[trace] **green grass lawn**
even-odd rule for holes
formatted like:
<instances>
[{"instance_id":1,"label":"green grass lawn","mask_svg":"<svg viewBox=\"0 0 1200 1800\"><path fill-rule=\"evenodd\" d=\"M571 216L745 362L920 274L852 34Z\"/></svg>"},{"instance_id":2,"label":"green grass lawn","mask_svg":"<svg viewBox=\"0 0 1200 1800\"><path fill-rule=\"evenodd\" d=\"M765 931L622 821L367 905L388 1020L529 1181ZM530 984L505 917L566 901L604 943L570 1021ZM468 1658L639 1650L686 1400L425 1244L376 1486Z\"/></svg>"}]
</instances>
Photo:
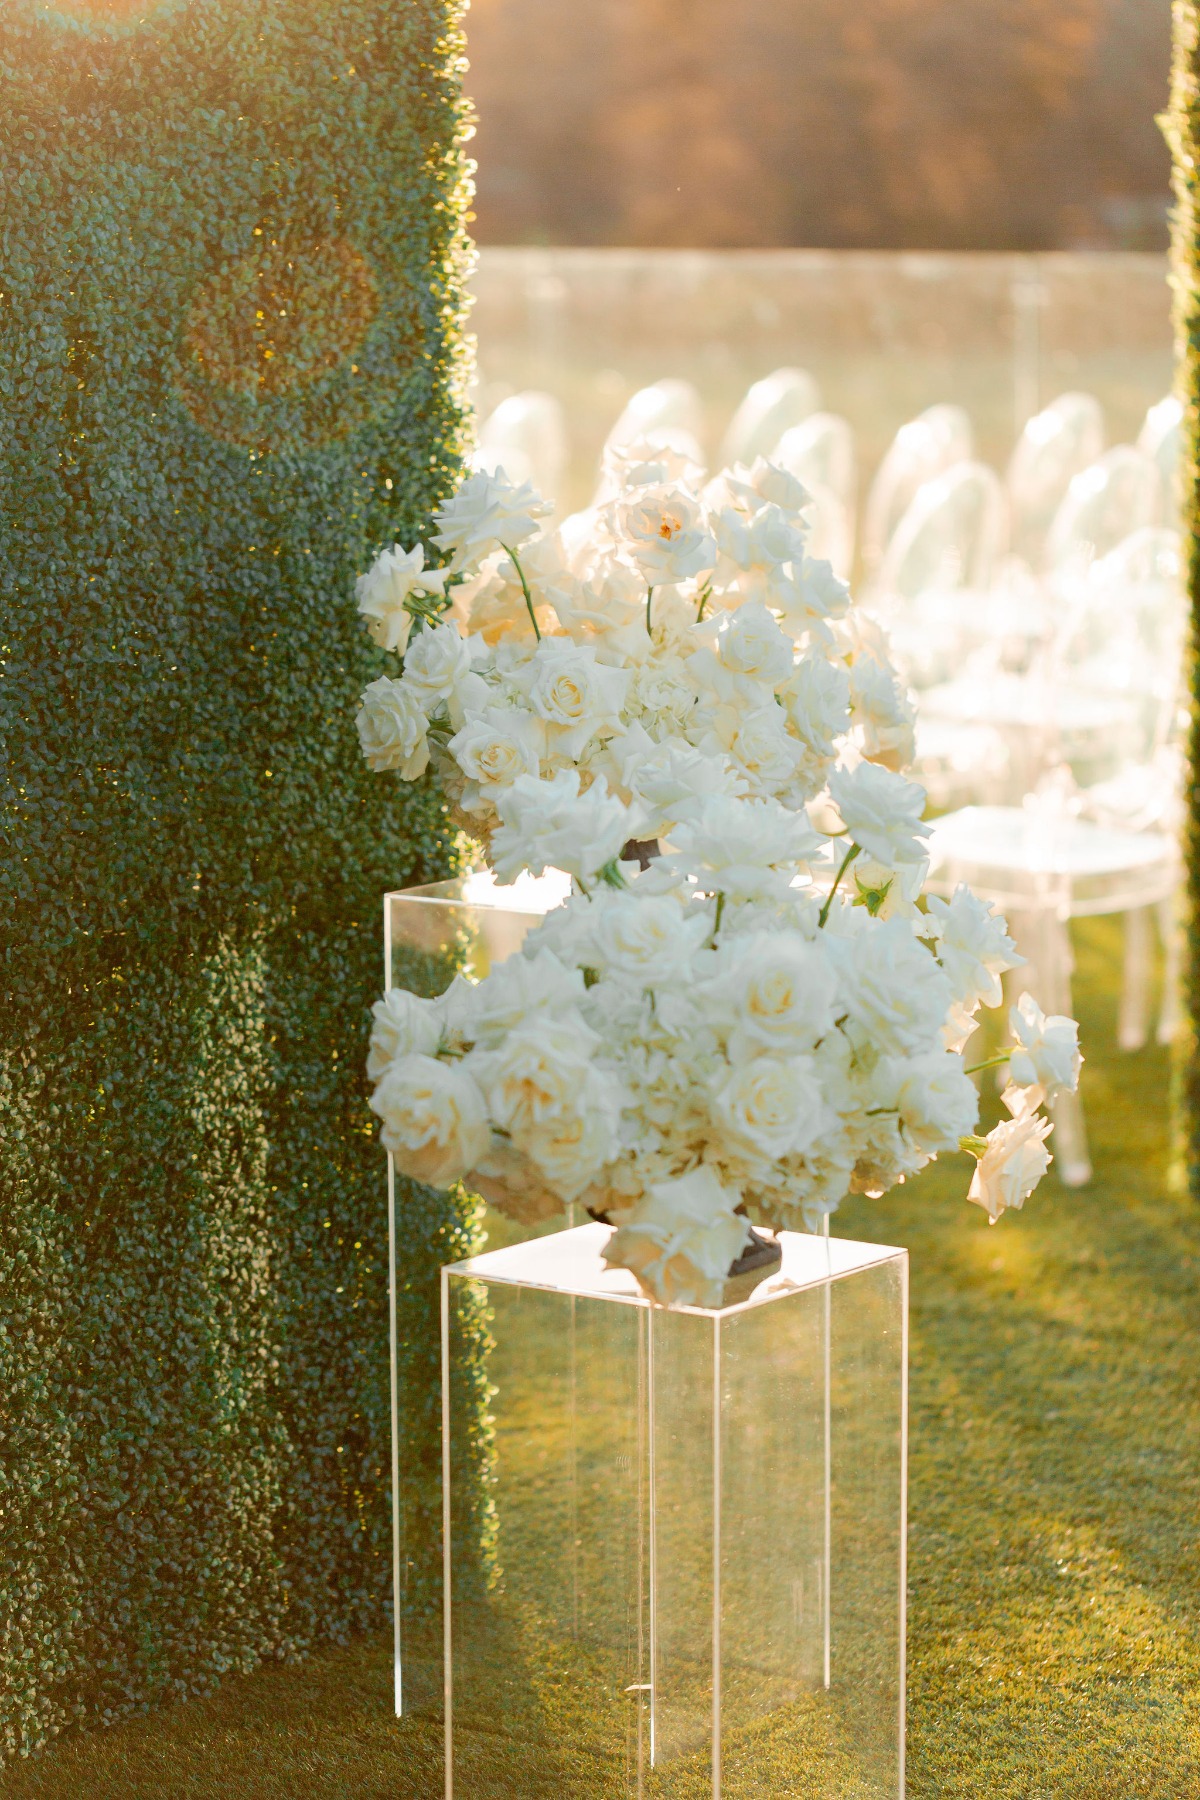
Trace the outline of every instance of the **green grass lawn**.
<instances>
[{"instance_id":1,"label":"green grass lawn","mask_svg":"<svg viewBox=\"0 0 1200 1800\"><path fill-rule=\"evenodd\" d=\"M909 1621L909 1793L913 1800L1194 1800L1200 1793L1200 1211L1167 1188L1167 1054L1155 1048L1126 1057L1114 1050L1116 930L1104 921L1079 933L1077 995L1088 1059L1084 1090L1097 1175L1090 1188L1069 1194L1049 1179L1024 1212L993 1227L963 1200L969 1171L957 1158L886 1201L848 1203L836 1222L840 1234L907 1245L912 1253L911 1582ZM217 1694L96 1735L65 1740L0 1778L4 1800L295 1800L436 1800L442 1791L439 1727L430 1716L400 1725L391 1716L391 1640L381 1637L307 1663L232 1680ZM563 1793L562 1772L513 1764L512 1800Z\"/></svg>"}]
</instances>

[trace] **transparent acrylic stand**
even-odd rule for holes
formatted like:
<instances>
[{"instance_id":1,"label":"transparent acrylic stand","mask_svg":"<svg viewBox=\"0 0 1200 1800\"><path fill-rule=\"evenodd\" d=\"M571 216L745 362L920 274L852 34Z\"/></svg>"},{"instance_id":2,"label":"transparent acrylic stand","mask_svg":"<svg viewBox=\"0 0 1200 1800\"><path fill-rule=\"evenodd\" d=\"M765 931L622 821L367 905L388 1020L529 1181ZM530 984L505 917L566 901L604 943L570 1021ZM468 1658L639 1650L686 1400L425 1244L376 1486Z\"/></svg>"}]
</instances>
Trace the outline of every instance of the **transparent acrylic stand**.
<instances>
[{"instance_id":1,"label":"transparent acrylic stand","mask_svg":"<svg viewBox=\"0 0 1200 1800\"><path fill-rule=\"evenodd\" d=\"M403 987L428 998L443 993L458 973L477 980L519 949L527 933L569 891L569 878L550 871L542 878L523 877L512 887L500 887L488 873L473 873L443 882L390 892L384 896L384 988ZM393 1527L394 1701L397 1717L405 1710L402 1665L403 1585L406 1533L400 1477L400 1414L402 1403L397 1330L397 1233L395 1168L389 1154L388 1163L390 1359Z\"/></svg>"},{"instance_id":2,"label":"transparent acrylic stand","mask_svg":"<svg viewBox=\"0 0 1200 1800\"><path fill-rule=\"evenodd\" d=\"M755 1287L730 1283L721 1309L651 1307L631 1275L602 1265L609 1227L594 1223L453 1264L442 1273L446 1800L552 1793L565 1796L803 1796L812 1800L897 1800L904 1792L904 1702L907 1254L901 1250L784 1232L782 1266ZM490 1466L485 1498L456 1472L470 1460L470 1347L482 1319L489 1335Z\"/></svg>"}]
</instances>

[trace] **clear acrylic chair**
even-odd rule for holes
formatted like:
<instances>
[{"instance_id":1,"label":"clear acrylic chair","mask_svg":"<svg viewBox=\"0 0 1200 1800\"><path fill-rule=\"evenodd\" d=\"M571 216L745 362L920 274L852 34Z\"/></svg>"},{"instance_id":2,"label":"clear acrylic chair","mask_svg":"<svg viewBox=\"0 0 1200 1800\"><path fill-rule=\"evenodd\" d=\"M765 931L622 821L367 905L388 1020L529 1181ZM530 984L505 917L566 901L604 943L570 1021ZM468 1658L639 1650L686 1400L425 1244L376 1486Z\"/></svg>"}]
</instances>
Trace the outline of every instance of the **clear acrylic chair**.
<instances>
[{"instance_id":1,"label":"clear acrylic chair","mask_svg":"<svg viewBox=\"0 0 1200 1800\"><path fill-rule=\"evenodd\" d=\"M1180 400L1171 394L1148 409L1137 440L1137 447L1152 459L1158 468L1162 485L1162 518L1172 524L1177 522L1180 502L1179 487L1179 474L1182 451L1183 409Z\"/></svg>"},{"instance_id":2,"label":"clear acrylic chair","mask_svg":"<svg viewBox=\"0 0 1200 1800\"><path fill-rule=\"evenodd\" d=\"M886 453L872 481L865 509L862 550L865 566L869 572L878 568L892 535L920 488L955 464L970 460L973 453L973 436L969 417L961 407L938 403L901 427Z\"/></svg>"},{"instance_id":3,"label":"clear acrylic chair","mask_svg":"<svg viewBox=\"0 0 1200 1800\"><path fill-rule=\"evenodd\" d=\"M857 493L857 460L853 428L844 417L821 410L783 433L772 453L772 458L808 485L816 484L835 496L849 512L853 511Z\"/></svg>"},{"instance_id":4,"label":"clear acrylic chair","mask_svg":"<svg viewBox=\"0 0 1200 1800\"><path fill-rule=\"evenodd\" d=\"M561 403L551 394L538 390L523 390L504 399L479 427L473 466L493 472L502 466L512 481L528 481L547 499L558 500L569 454L565 416Z\"/></svg>"},{"instance_id":5,"label":"clear acrylic chair","mask_svg":"<svg viewBox=\"0 0 1200 1800\"><path fill-rule=\"evenodd\" d=\"M758 456L771 456L785 432L817 411L820 405L820 394L816 381L805 369L786 367L777 370L752 385L734 413L721 443L720 464L727 467L739 462L749 464Z\"/></svg>"},{"instance_id":6,"label":"clear acrylic chair","mask_svg":"<svg viewBox=\"0 0 1200 1800\"><path fill-rule=\"evenodd\" d=\"M1047 567L1057 571L1107 554L1138 529L1159 524L1162 513L1162 484L1158 466L1145 452L1131 445L1117 445L1073 478L1053 520L1047 536L1045 559Z\"/></svg>"},{"instance_id":7,"label":"clear acrylic chair","mask_svg":"<svg viewBox=\"0 0 1200 1800\"><path fill-rule=\"evenodd\" d=\"M1006 474L1006 486L1009 497L1013 548L1031 563L1040 562L1046 535L1074 477L1102 457L1106 432L1101 404L1092 394L1070 391L1058 397L1026 422L1012 453Z\"/></svg>"},{"instance_id":8,"label":"clear acrylic chair","mask_svg":"<svg viewBox=\"0 0 1200 1800\"><path fill-rule=\"evenodd\" d=\"M632 395L608 434L605 449L631 443L662 429L680 428L698 440L702 437L704 424L703 406L697 389L688 381L672 378L660 380L639 390Z\"/></svg>"},{"instance_id":9,"label":"clear acrylic chair","mask_svg":"<svg viewBox=\"0 0 1200 1800\"><path fill-rule=\"evenodd\" d=\"M963 460L921 485L893 531L872 586L882 600L916 601L924 594L965 588L984 592L990 587L1006 547L1007 513L1004 492L997 474L985 464Z\"/></svg>"},{"instance_id":10,"label":"clear acrylic chair","mask_svg":"<svg viewBox=\"0 0 1200 1800\"><path fill-rule=\"evenodd\" d=\"M1025 741L1030 791L1021 804L968 806L935 821L930 849L933 886L948 893L962 880L1003 909L1030 968L1015 973L1012 987L1030 986L1047 1012L1070 1012L1070 918L1111 913L1125 914L1126 949L1118 1038L1124 1048L1137 1048L1146 1038L1149 923L1157 911L1166 949L1160 1039L1172 1035L1178 1019L1178 944L1171 913L1179 876L1177 829L1178 760L1174 746L1183 616L1178 561L1167 533L1140 534L1062 589L1060 627L1030 674L991 691L978 688L973 717L1006 724L1014 742ZM1090 1174L1082 1112L1075 1096L1064 1098L1056 1113L1061 1174L1068 1183L1083 1183Z\"/></svg>"}]
</instances>

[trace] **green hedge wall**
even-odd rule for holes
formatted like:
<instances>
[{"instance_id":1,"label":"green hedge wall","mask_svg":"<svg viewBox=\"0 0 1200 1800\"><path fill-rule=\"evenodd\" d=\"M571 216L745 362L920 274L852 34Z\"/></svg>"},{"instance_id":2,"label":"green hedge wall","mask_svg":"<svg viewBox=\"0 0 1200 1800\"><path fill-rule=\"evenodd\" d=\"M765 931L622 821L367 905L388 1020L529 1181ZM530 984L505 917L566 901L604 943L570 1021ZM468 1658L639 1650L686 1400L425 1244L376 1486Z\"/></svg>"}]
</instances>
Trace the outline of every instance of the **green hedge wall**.
<instances>
[{"instance_id":1,"label":"green hedge wall","mask_svg":"<svg viewBox=\"0 0 1200 1800\"><path fill-rule=\"evenodd\" d=\"M435 792L382 783L362 766L352 724L356 693L381 667L353 609L352 579L380 543L419 534L456 475L463 431L465 206L458 0L6 0L0 15L0 586L0 734L5 746L0 921L5 993L0 1124L0 1754L22 1753L69 1721L104 1720L383 1619L389 1590L385 1177L364 1095L365 1031L381 972L381 892L448 868L449 829ZM420 1484L436 1466L436 1268L470 1236L466 1205L424 1193L412 1207L402 1325L413 1421L406 1463ZM433 1544L414 1570L414 1603L433 1604Z\"/></svg>"},{"instance_id":2,"label":"green hedge wall","mask_svg":"<svg viewBox=\"0 0 1200 1800\"><path fill-rule=\"evenodd\" d=\"M1190 709L1187 799L1184 825L1187 949L1184 979L1187 1025L1177 1064L1185 1156L1191 1192L1200 1199L1200 1047L1195 1026L1200 1017L1200 11L1195 0L1174 0L1174 48L1170 110L1163 122L1172 151L1174 194L1172 277L1179 389L1185 407L1181 498L1191 624L1188 675Z\"/></svg>"}]
</instances>

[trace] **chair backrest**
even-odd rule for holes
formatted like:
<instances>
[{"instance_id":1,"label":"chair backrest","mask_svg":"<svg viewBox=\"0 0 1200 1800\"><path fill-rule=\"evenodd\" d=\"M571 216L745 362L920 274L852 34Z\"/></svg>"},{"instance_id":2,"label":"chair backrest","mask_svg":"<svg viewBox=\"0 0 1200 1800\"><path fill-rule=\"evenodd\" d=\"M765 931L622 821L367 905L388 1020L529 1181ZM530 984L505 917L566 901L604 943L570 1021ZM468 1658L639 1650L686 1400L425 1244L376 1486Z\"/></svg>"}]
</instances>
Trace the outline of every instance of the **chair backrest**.
<instances>
[{"instance_id":1,"label":"chair backrest","mask_svg":"<svg viewBox=\"0 0 1200 1800\"><path fill-rule=\"evenodd\" d=\"M857 490L857 463L853 430L847 419L828 412L817 412L785 431L771 453L772 458L810 487L819 486L838 499L844 508L853 513Z\"/></svg>"},{"instance_id":2,"label":"chair backrest","mask_svg":"<svg viewBox=\"0 0 1200 1800\"><path fill-rule=\"evenodd\" d=\"M567 462L568 444L564 412L560 402L553 395L539 390L524 390L503 400L479 427L474 466L492 471L502 466L511 480L529 480L546 499L558 500Z\"/></svg>"},{"instance_id":3,"label":"chair backrest","mask_svg":"<svg viewBox=\"0 0 1200 1800\"><path fill-rule=\"evenodd\" d=\"M1131 445L1119 445L1073 477L1047 534L1045 558L1048 569L1056 570L1106 555L1136 531L1159 523L1162 511L1162 486L1158 466L1145 452Z\"/></svg>"},{"instance_id":4,"label":"chair backrest","mask_svg":"<svg viewBox=\"0 0 1200 1800\"><path fill-rule=\"evenodd\" d=\"M604 448L630 443L661 429L681 428L699 440L703 433L703 409L699 394L690 382L674 378L661 380L639 390L632 395L608 434Z\"/></svg>"},{"instance_id":5,"label":"chair backrest","mask_svg":"<svg viewBox=\"0 0 1200 1800\"><path fill-rule=\"evenodd\" d=\"M925 483L917 491L891 537L872 590L886 604L917 600L924 594L964 588L982 592L989 588L1006 547L1007 519L1004 492L996 472L979 462L959 462Z\"/></svg>"},{"instance_id":6,"label":"chair backrest","mask_svg":"<svg viewBox=\"0 0 1200 1800\"><path fill-rule=\"evenodd\" d=\"M1181 402L1172 394L1149 408L1137 439L1137 447L1150 457L1158 467L1162 484L1163 518L1174 525L1178 517L1180 504L1179 471L1182 451L1183 411Z\"/></svg>"},{"instance_id":7,"label":"chair backrest","mask_svg":"<svg viewBox=\"0 0 1200 1800\"><path fill-rule=\"evenodd\" d=\"M878 567L893 535L920 488L957 463L969 461L974 448L969 416L958 406L943 404L932 406L900 428L874 476L866 504L863 537L863 558L868 571Z\"/></svg>"},{"instance_id":8,"label":"chair backrest","mask_svg":"<svg viewBox=\"0 0 1200 1800\"><path fill-rule=\"evenodd\" d=\"M820 392L814 379L805 369L786 367L775 371L751 386L733 415L722 441L719 462L724 468L737 463L752 463L756 456L770 456L786 431L817 411L820 405Z\"/></svg>"},{"instance_id":9,"label":"chair backrest","mask_svg":"<svg viewBox=\"0 0 1200 1800\"><path fill-rule=\"evenodd\" d=\"M807 516L809 525L806 547L809 556L830 562L835 574L848 582L852 573L854 550L853 517L836 494L817 480L807 478L806 484L813 501Z\"/></svg>"},{"instance_id":10,"label":"chair backrest","mask_svg":"<svg viewBox=\"0 0 1200 1800\"><path fill-rule=\"evenodd\" d=\"M1104 416L1098 399L1086 392L1069 392L1059 396L1027 421L1012 452L1006 475L1014 548L1030 562L1040 562L1046 535L1074 477L1101 457L1104 450Z\"/></svg>"}]
</instances>

